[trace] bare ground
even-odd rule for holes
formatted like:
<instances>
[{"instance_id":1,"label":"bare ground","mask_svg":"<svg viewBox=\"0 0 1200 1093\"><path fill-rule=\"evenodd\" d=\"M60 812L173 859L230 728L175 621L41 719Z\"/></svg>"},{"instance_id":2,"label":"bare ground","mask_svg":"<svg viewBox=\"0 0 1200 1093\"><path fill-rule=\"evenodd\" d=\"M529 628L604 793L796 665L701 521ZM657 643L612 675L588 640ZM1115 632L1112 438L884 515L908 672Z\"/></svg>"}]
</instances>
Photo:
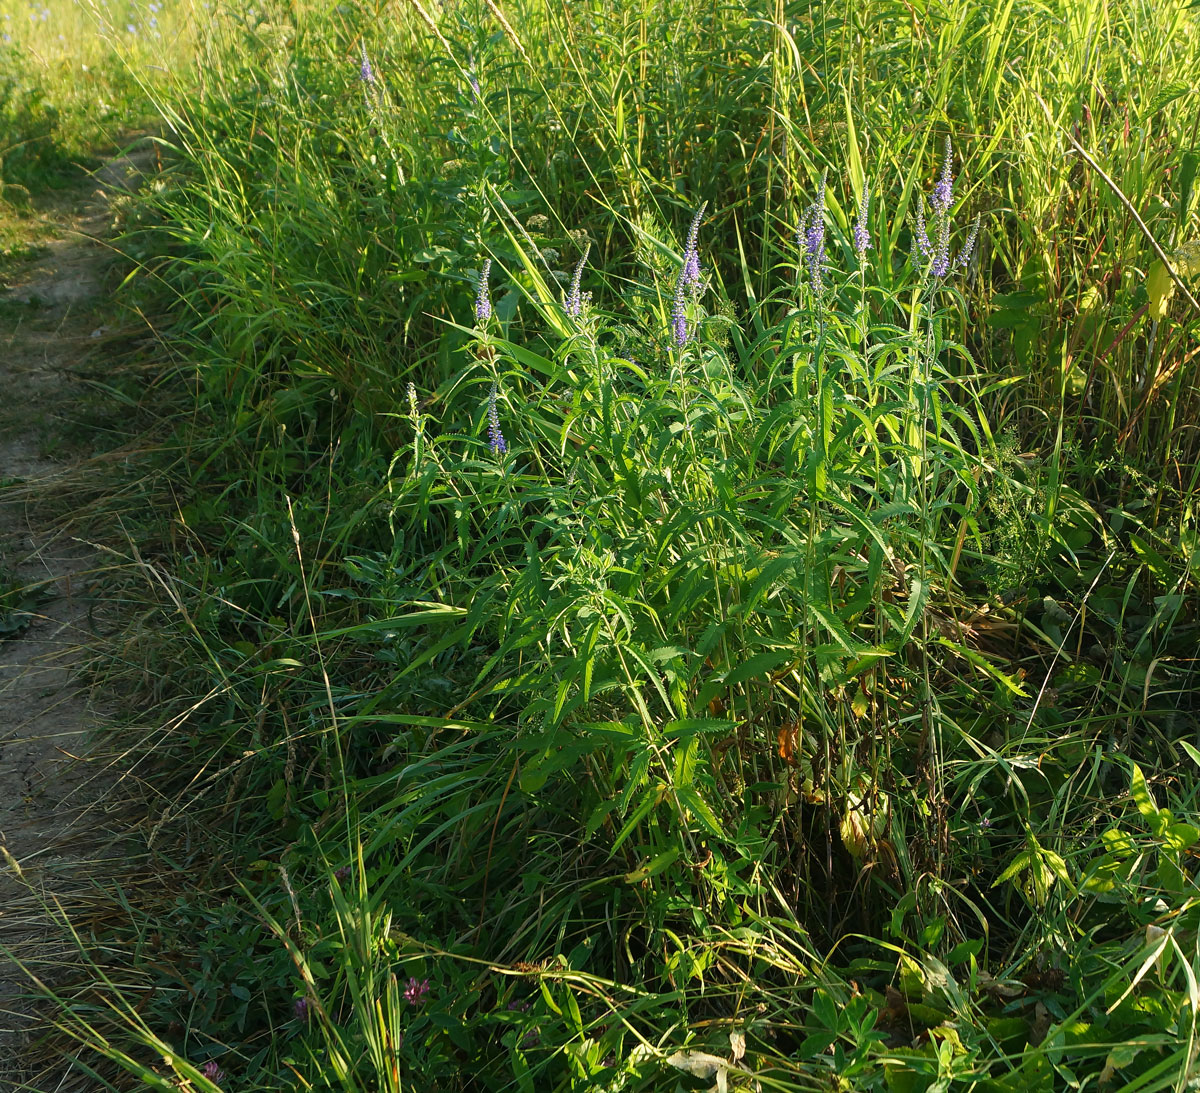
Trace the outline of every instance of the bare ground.
<instances>
[{"instance_id":1,"label":"bare ground","mask_svg":"<svg viewBox=\"0 0 1200 1093\"><path fill-rule=\"evenodd\" d=\"M110 196L135 182L150 158L137 156L110 161L84 188L48 212L53 234L41 255L7 277L9 289L0 288L0 598L0 653L0 1093L92 1093L97 1084L72 1070L69 1051L42 1043L48 1012L32 996L30 974L51 985L78 978L79 950L56 918L63 911L75 922L103 898L127 855L113 808L115 778L92 744L104 716L78 674L92 636L93 599L104 560L94 547L76 537L53 503L60 484L74 469L73 407L80 396L72 372L102 344L101 313L110 253L104 245Z\"/></svg>"}]
</instances>

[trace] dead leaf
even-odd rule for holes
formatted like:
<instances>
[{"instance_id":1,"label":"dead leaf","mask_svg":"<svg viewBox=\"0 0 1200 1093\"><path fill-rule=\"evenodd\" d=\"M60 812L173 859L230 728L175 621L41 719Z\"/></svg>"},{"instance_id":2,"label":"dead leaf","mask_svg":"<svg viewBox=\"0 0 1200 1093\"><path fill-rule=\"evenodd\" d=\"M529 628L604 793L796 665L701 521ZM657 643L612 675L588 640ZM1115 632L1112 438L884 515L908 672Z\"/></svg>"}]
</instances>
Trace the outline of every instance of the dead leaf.
<instances>
[{"instance_id":1,"label":"dead leaf","mask_svg":"<svg viewBox=\"0 0 1200 1093\"><path fill-rule=\"evenodd\" d=\"M729 1061L717 1056L702 1052L688 1051L679 1051L668 1057L666 1062L675 1068L702 1079L715 1078L714 1089L719 1093L727 1093L728 1084L727 1072L730 1065Z\"/></svg>"},{"instance_id":2,"label":"dead leaf","mask_svg":"<svg viewBox=\"0 0 1200 1093\"><path fill-rule=\"evenodd\" d=\"M1028 1041L1030 1046L1037 1047L1044 1041L1049 1031L1051 1023L1050 1012L1039 1000L1035 1007L1035 1017L1030 1030Z\"/></svg>"}]
</instances>

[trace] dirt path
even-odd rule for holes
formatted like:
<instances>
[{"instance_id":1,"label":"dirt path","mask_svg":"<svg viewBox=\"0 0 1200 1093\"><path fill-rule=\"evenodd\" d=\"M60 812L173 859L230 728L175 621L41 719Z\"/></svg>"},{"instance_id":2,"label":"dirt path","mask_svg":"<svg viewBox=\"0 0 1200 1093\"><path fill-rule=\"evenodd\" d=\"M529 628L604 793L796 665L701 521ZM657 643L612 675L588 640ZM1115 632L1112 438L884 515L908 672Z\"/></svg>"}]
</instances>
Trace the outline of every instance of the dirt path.
<instances>
[{"instance_id":1,"label":"dirt path","mask_svg":"<svg viewBox=\"0 0 1200 1093\"><path fill-rule=\"evenodd\" d=\"M96 1084L70 1073L68 1062L37 1045L39 1013L28 996L29 980L3 950L9 950L38 977L52 984L68 978L79 957L44 908L57 902L74 914L91 903L117 870L118 852L106 834L112 778L101 761L88 757L88 734L105 716L93 706L77 672L91 635L91 599L103 561L93 548L71 536L68 523L50 516L58 483L72 470L72 417L79 393L71 372L95 351L102 333L100 313L110 252L99 242L108 231L108 198L136 180L147 157L113 160L52 216L55 232L42 254L8 277L9 289L0 288L0 848L0 1058L0 1093L91 1093Z\"/></svg>"}]
</instances>

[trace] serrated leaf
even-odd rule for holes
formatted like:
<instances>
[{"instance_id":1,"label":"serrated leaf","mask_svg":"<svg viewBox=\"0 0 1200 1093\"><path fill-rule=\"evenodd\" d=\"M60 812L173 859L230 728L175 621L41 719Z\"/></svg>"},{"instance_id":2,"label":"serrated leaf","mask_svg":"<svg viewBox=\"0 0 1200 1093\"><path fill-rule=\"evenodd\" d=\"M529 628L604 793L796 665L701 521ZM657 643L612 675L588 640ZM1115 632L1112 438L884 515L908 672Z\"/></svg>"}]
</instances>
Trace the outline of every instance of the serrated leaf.
<instances>
[{"instance_id":1,"label":"serrated leaf","mask_svg":"<svg viewBox=\"0 0 1200 1093\"><path fill-rule=\"evenodd\" d=\"M686 786L675 790L678 803L695 817L710 835L719 838L724 838L724 832L718 820L707 803L693 786Z\"/></svg>"},{"instance_id":2,"label":"serrated leaf","mask_svg":"<svg viewBox=\"0 0 1200 1093\"><path fill-rule=\"evenodd\" d=\"M726 719L708 718L685 718L672 721L665 724L662 731L664 736L677 735L681 737L708 734L728 734L734 732L741 722Z\"/></svg>"},{"instance_id":3,"label":"serrated leaf","mask_svg":"<svg viewBox=\"0 0 1200 1093\"><path fill-rule=\"evenodd\" d=\"M938 643L952 650L983 671L994 680L1000 683L1013 694L1019 697L1025 698L1029 697L1025 689L1017 682L993 664L981 654L965 646L944 637L938 637Z\"/></svg>"},{"instance_id":4,"label":"serrated leaf","mask_svg":"<svg viewBox=\"0 0 1200 1093\"><path fill-rule=\"evenodd\" d=\"M1188 94L1192 89L1190 85L1185 83L1175 82L1160 88L1151 100L1149 106L1142 115L1143 119L1148 119L1177 99Z\"/></svg>"},{"instance_id":5,"label":"serrated leaf","mask_svg":"<svg viewBox=\"0 0 1200 1093\"><path fill-rule=\"evenodd\" d=\"M995 887L1006 881L1010 880L1023 871L1029 868L1034 863L1034 856L1032 850L1026 849L1017 854L1011 863L993 883L992 887Z\"/></svg>"},{"instance_id":6,"label":"serrated leaf","mask_svg":"<svg viewBox=\"0 0 1200 1093\"><path fill-rule=\"evenodd\" d=\"M898 648L906 642L912 633L928 595L928 588L925 582L915 574L910 585L908 603L901 634L896 644Z\"/></svg>"},{"instance_id":7,"label":"serrated leaf","mask_svg":"<svg viewBox=\"0 0 1200 1093\"><path fill-rule=\"evenodd\" d=\"M1047 868L1060 880L1069 887L1072 885L1065 861L1057 852L1043 848L1041 853L1042 859Z\"/></svg>"},{"instance_id":8,"label":"serrated leaf","mask_svg":"<svg viewBox=\"0 0 1200 1093\"><path fill-rule=\"evenodd\" d=\"M729 671L724 681L727 686L732 686L749 679L762 677L768 675L781 665L790 661L793 656L792 650L772 650L772 651L756 654Z\"/></svg>"}]
</instances>

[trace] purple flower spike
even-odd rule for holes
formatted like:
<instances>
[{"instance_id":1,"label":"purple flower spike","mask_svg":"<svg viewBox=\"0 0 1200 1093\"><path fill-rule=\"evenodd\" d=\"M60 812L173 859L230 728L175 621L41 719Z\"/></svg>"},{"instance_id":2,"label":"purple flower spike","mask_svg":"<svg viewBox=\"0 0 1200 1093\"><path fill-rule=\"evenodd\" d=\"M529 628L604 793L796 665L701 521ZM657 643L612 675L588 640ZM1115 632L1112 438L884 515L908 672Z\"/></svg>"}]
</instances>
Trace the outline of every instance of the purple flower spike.
<instances>
[{"instance_id":1,"label":"purple flower spike","mask_svg":"<svg viewBox=\"0 0 1200 1093\"><path fill-rule=\"evenodd\" d=\"M981 226L981 216L977 215L973 223L967 239L957 258L956 263L959 268L965 268L970 262L976 246Z\"/></svg>"},{"instance_id":2,"label":"purple flower spike","mask_svg":"<svg viewBox=\"0 0 1200 1093\"><path fill-rule=\"evenodd\" d=\"M951 141L947 136L945 144L945 156L940 174L929 197L931 219L927 228L925 216L924 199L918 195L913 242L913 264L922 268L923 279L936 283L948 277L955 268L965 268L973 254L980 228L980 219L976 218L966 241L956 257L952 261L950 244L951 228L951 211L954 199L953 156Z\"/></svg>"},{"instance_id":3,"label":"purple flower spike","mask_svg":"<svg viewBox=\"0 0 1200 1093\"><path fill-rule=\"evenodd\" d=\"M703 215L707 207L707 202L703 202L696 212L690 225L683 257L683 262L677 278L672 307L671 325L672 341L677 349L682 349L690 339L692 332L687 319L687 305L689 296L698 296L701 290L701 272L698 251L698 234Z\"/></svg>"},{"instance_id":4,"label":"purple flower spike","mask_svg":"<svg viewBox=\"0 0 1200 1093\"><path fill-rule=\"evenodd\" d=\"M505 454L508 450L506 441L502 433L499 422L497 398L497 386L493 384L489 395L487 411L489 446L493 454L497 456ZM416 979L410 979L405 992L405 998L411 1003L416 1004L414 998L410 997L410 992L414 990L417 983ZM429 989L427 979L423 987L418 990L417 998Z\"/></svg>"},{"instance_id":5,"label":"purple flower spike","mask_svg":"<svg viewBox=\"0 0 1200 1093\"><path fill-rule=\"evenodd\" d=\"M209 1061L201 1067L201 1074L207 1079L215 1083L220 1083L225 1079L225 1075L220 1066L214 1061Z\"/></svg>"},{"instance_id":6,"label":"purple flower spike","mask_svg":"<svg viewBox=\"0 0 1200 1093\"><path fill-rule=\"evenodd\" d=\"M924 199L918 195L917 203L915 237L915 244L921 255L927 259L933 254L933 248L927 233L924 209Z\"/></svg>"},{"instance_id":7,"label":"purple flower spike","mask_svg":"<svg viewBox=\"0 0 1200 1093\"><path fill-rule=\"evenodd\" d=\"M953 201L952 148L950 137L947 135L945 143L945 156L941 175L934 187L930 199L935 215L939 217L947 215Z\"/></svg>"},{"instance_id":8,"label":"purple flower spike","mask_svg":"<svg viewBox=\"0 0 1200 1093\"><path fill-rule=\"evenodd\" d=\"M950 219L948 214L942 213L937 217L937 239L932 262L930 266L930 274L935 278L943 278L949 273L951 266L949 250Z\"/></svg>"},{"instance_id":9,"label":"purple flower spike","mask_svg":"<svg viewBox=\"0 0 1200 1093\"><path fill-rule=\"evenodd\" d=\"M823 172L816 197L803 216L797 232L803 252L803 257L814 296L821 297L823 290L823 275L827 264L825 252L825 199L827 172Z\"/></svg>"},{"instance_id":10,"label":"purple flower spike","mask_svg":"<svg viewBox=\"0 0 1200 1093\"><path fill-rule=\"evenodd\" d=\"M477 321L482 324L486 322L492 316L492 309L488 284L492 262L490 258L484 260L479 274L475 310Z\"/></svg>"},{"instance_id":11,"label":"purple flower spike","mask_svg":"<svg viewBox=\"0 0 1200 1093\"><path fill-rule=\"evenodd\" d=\"M854 250L860 259L871 246L868 225L870 198L869 183L864 180L860 202L859 213L852 230Z\"/></svg>"},{"instance_id":12,"label":"purple flower spike","mask_svg":"<svg viewBox=\"0 0 1200 1093\"><path fill-rule=\"evenodd\" d=\"M364 42L361 47L362 55L362 59L360 69L360 79L364 84L373 85L375 82L375 77L366 49Z\"/></svg>"},{"instance_id":13,"label":"purple flower spike","mask_svg":"<svg viewBox=\"0 0 1200 1093\"><path fill-rule=\"evenodd\" d=\"M579 319L582 311L581 280L584 267L590 251L590 244L588 244L574 270L567 299L566 308L567 313L571 318Z\"/></svg>"},{"instance_id":14,"label":"purple flower spike","mask_svg":"<svg viewBox=\"0 0 1200 1093\"><path fill-rule=\"evenodd\" d=\"M707 202L703 202L696 212L690 225L685 247L682 271L682 278L686 286L696 289L700 288L701 274L698 252L698 234L702 219L707 206Z\"/></svg>"},{"instance_id":15,"label":"purple flower spike","mask_svg":"<svg viewBox=\"0 0 1200 1093\"><path fill-rule=\"evenodd\" d=\"M403 993L405 1000L411 1005L416 1006L420 1004L424 997L429 991L429 979L420 981L410 977ZM495 388L493 386L493 392L491 406L494 407Z\"/></svg>"},{"instance_id":16,"label":"purple flower spike","mask_svg":"<svg viewBox=\"0 0 1200 1093\"><path fill-rule=\"evenodd\" d=\"M685 278L686 264L678 277L672 308L672 339L677 349L683 349L689 339L689 326L686 313L688 284Z\"/></svg>"},{"instance_id":17,"label":"purple flower spike","mask_svg":"<svg viewBox=\"0 0 1200 1093\"><path fill-rule=\"evenodd\" d=\"M684 268L683 266L685 283L690 287L698 287L701 279L701 273L698 254L694 252L687 254Z\"/></svg>"}]
</instances>

